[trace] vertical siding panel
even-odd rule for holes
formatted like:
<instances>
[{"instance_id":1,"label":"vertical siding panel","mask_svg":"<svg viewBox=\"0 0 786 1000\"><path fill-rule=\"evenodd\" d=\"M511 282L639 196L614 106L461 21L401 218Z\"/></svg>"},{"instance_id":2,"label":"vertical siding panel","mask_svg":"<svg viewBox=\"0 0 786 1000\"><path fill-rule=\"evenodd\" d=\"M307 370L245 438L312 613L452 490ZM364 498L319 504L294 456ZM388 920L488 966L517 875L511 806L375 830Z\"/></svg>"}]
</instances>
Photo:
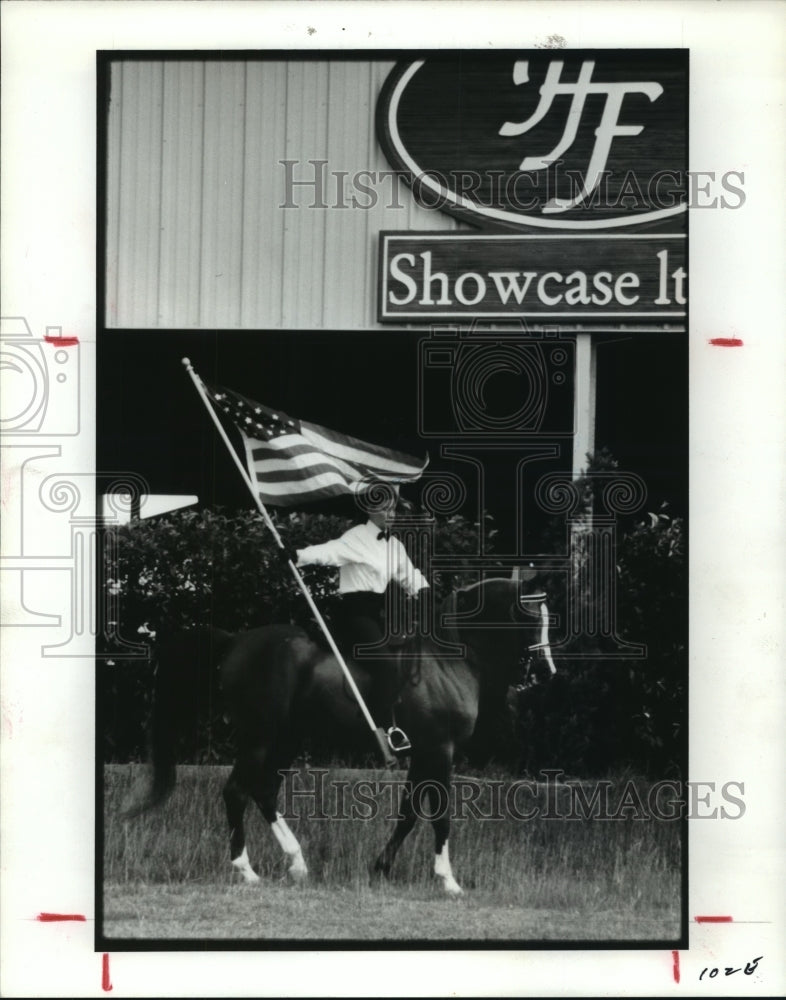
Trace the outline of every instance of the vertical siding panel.
<instances>
[{"instance_id":1,"label":"vertical siding panel","mask_svg":"<svg viewBox=\"0 0 786 1000\"><path fill-rule=\"evenodd\" d=\"M382 168L376 161L375 118L375 108L381 82L387 74L379 69L379 63L363 63L364 75L362 84L365 90L365 115L358 125L363 144L360 156L364 161L364 168L372 172L375 178L373 185L375 196L371 206L364 213L363 240L368 258L368 262L362 273L361 289L362 301L358 308L358 321L363 327L372 328L376 326L376 287L377 235L383 217L382 210L390 198L391 180L382 182L379 177L379 170L389 168L387 162Z\"/></svg>"},{"instance_id":2,"label":"vertical siding panel","mask_svg":"<svg viewBox=\"0 0 786 1000\"><path fill-rule=\"evenodd\" d=\"M239 325L240 305L240 256L242 240L242 201L244 118L244 64L235 62L206 64L204 160L204 183L202 195L203 217L201 272L202 293L200 323L208 327L235 327Z\"/></svg>"},{"instance_id":3,"label":"vertical siding panel","mask_svg":"<svg viewBox=\"0 0 786 1000\"><path fill-rule=\"evenodd\" d=\"M297 325L323 327L325 247L325 234L329 219L335 214L335 209L328 207L301 213L301 232L306 258L306 267L299 269L297 280L300 290L309 290L308 311L304 311ZM305 65L304 99L301 122L305 128L300 130L303 142L313 141L316 158L327 159L328 113L328 63L314 61ZM335 199L335 186L329 178L330 166L329 161L324 168L327 176L324 198L326 205L333 206Z\"/></svg>"},{"instance_id":4,"label":"vertical siding panel","mask_svg":"<svg viewBox=\"0 0 786 1000\"><path fill-rule=\"evenodd\" d=\"M117 305L118 322L120 326L133 326L134 283L135 279L132 257L132 248L134 243L132 186L134 178L133 152L137 144L137 95L135 85L138 67L132 63L123 63L120 78L118 115L120 119L118 161L118 177L119 183L117 221L117 278L118 282Z\"/></svg>"},{"instance_id":5,"label":"vertical siding panel","mask_svg":"<svg viewBox=\"0 0 786 1000\"><path fill-rule=\"evenodd\" d=\"M322 327L322 271L324 264L324 230L329 209L306 207L314 202L313 191L304 187L293 199L302 206L289 212L285 221L283 288L284 307L282 319L284 327ZM287 125L286 158L299 161L301 174L310 177L312 170L308 160L326 160L327 110L327 68L325 62L305 61L289 63L287 78ZM328 184L324 201L329 205L333 195Z\"/></svg>"},{"instance_id":6,"label":"vertical siding panel","mask_svg":"<svg viewBox=\"0 0 786 1000\"><path fill-rule=\"evenodd\" d=\"M395 177L379 177L393 170L376 139L376 106L383 83L395 65L394 61L369 63L369 109L365 124L363 155L377 178L378 199L373 210L368 213L366 240L368 263L364 276L364 300L359 317L360 323L367 328L380 328L377 318L379 231L408 229L408 203L412 200L409 188Z\"/></svg>"},{"instance_id":7,"label":"vertical siding panel","mask_svg":"<svg viewBox=\"0 0 786 1000\"><path fill-rule=\"evenodd\" d=\"M252 61L247 65L245 175L244 197L241 323L246 328L266 328L282 326L282 288L284 229L287 212L280 207L285 201L284 168L277 162L285 157L286 115L286 63L282 61Z\"/></svg>"},{"instance_id":8,"label":"vertical siding panel","mask_svg":"<svg viewBox=\"0 0 786 1000\"><path fill-rule=\"evenodd\" d=\"M300 133L304 145L310 141L315 151L315 158L329 160L324 169L326 177L324 201L328 207L300 213L301 231L307 266L298 269L297 280L300 291L309 291L308 308L301 315L296 325L323 327L325 248L325 233L329 221L335 214L335 185L330 177L331 164L327 155L328 120L328 67L326 62L305 63L305 80L301 120L294 126Z\"/></svg>"},{"instance_id":9,"label":"vertical siding panel","mask_svg":"<svg viewBox=\"0 0 786 1000\"><path fill-rule=\"evenodd\" d=\"M203 84L204 64L187 62L166 64L164 74L164 124L162 178L161 248L158 325L165 327L194 327L199 325L199 253L201 237L202 155Z\"/></svg>"},{"instance_id":10,"label":"vertical siding panel","mask_svg":"<svg viewBox=\"0 0 786 1000\"><path fill-rule=\"evenodd\" d=\"M302 207L285 211L282 252L281 297L282 301L281 316L281 326L286 327L296 325L297 314L293 310L291 287L292 283L291 277L302 260L299 224L304 211ZM296 161L293 167L295 178L305 173L306 163L302 155L303 151L299 131L293 120L302 114L303 68L300 63L287 63L286 72L286 128L284 150L284 158ZM303 205L303 188L297 188L293 194L293 200L297 206Z\"/></svg>"},{"instance_id":11,"label":"vertical siding panel","mask_svg":"<svg viewBox=\"0 0 786 1000\"><path fill-rule=\"evenodd\" d=\"M390 179L380 179L380 171L391 168L384 158L379 159L375 137L376 123L376 103L382 83L387 75L389 64L371 63L364 64L366 71L367 110L364 124L360 126L365 137L365 147L363 152L367 167L375 177L374 189L376 197L371 207L364 214L365 229L364 236L369 262L363 273L362 290L363 302L359 312L359 321L365 328L376 328L377 292L376 264L378 253L378 233L391 209L385 207L391 203L391 193L395 194L395 182Z\"/></svg>"},{"instance_id":12,"label":"vertical siding panel","mask_svg":"<svg viewBox=\"0 0 786 1000\"><path fill-rule=\"evenodd\" d=\"M155 326L158 322L161 223L163 141L163 64L158 63L150 68L151 85L148 99L150 108L150 126L148 135L149 151L149 172L146 190L149 201L148 206L140 205L140 222L139 227L142 231L139 245L146 246L145 300L146 304L143 322L147 326Z\"/></svg>"},{"instance_id":13,"label":"vertical siding panel","mask_svg":"<svg viewBox=\"0 0 786 1000\"><path fill-rule=\"evenodd\" d=\"M110 67L110 102L107 126L107 149L106 182L107 201L106 212L106 280L105 289L106 301L105 308L106 312L105 321L109 326L118 326L119 259L120 209L121 171L121 120L123 104L122 96L123 76L123 63L113 63Z\"/></svg>"},{"instance_id":14,"label":"vertical siding panel","mask_svg":"<svg viewBox=\"0 0 786 1000\"><path fill-rule=\"evenodd\" d=\"M365 242L369 262L363 273L363 300L358 317L359 323L368 328L377 328L377 288L378 232L384 228L394 228L393 221L395 215L403 213L403 202L399 197L399 183L393 178L379 177L383 173L392 169L376 142L376 104L383 83L395 62L373 62L366 64L367 111L364 124L364 142L363 155L376 180L375 187L376 199L372 209L365 213ZM402 208L396 208L397 200L402 201Z\"/></svg>"},{"instance_id":15,"label":"vertical siding panel","mask_svg":"<svg viewBox=\"0 0 786 1000\"><path fill-rule=\"evenodd\" d=\"M227 220L230 232L226 241L225 259L222 263L222 268L229 280L224 284L225 296L224 308L228 325L239 327L241 323L242 261L244 221L245 126L246 63L230 63L233 71L230 75L231 99L228 104L226 116L222 115L222 154L229 157L224 169L227 200Z\"/></svg>"},{"instance_id":16,"label":"vertical siding panel","mask_svg":"<svg viewBox=\"0 0 786 1000\"><path fill-rule=\"evenodd\" d=\"M200 213L201 236L200 257L200 304L199 325L209 327L215 317L216 297L216 231L218 223L218 165L216 157L216 140L221 64L207 62L204 71L204 108L202 166L202 191Z\"/></svg>"},{"instance_id":17,"label":"vertical siding panel","mask_svg":"<svg viewBox=\"0 0 786 1000\"><path fill-rule=\"evenodd\" d=\"M330 98L327 126L327 152L328 170L333 174L337 171L349 171L349 177L329 184L327 197L338 207L329 209L325 229L324 253L321 270L324 293L324 304L321 326L340 329L345 326L355 306L355 301L362 293L362 284L357 273L351 281L351 262L363 247L365 235L363 212L351 207L353 190L352 176L358 168L357 123L360 117L361 99L357 86L361 63L345 62L328 63Z\"/></svg>"},{"instance_id":18,"label":"vertical siding panel","mask_svg":"<svg viewBox=\"0 0 786 1000\"><path fill-rule=\"evenodd\" d=\"M124 230L130 235L122 244L128 259L127 264L130 275L130 298L125 305L129 321L127 325L143 327L156 325L161 173L161 96L162 66L158 63L130 63L127 68L132 99L131 130L134 142L126 145L125 154L132 167L125 188L123 220Z\"/></svg>"}]
</instances>

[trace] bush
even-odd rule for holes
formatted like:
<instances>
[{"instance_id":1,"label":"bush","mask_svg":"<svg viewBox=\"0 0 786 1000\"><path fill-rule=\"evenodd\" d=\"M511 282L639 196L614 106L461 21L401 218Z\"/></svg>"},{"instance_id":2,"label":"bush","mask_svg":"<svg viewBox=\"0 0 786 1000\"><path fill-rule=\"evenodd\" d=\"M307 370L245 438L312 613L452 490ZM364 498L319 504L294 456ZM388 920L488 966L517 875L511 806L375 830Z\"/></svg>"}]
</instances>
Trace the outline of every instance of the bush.
<instances>
[{"instance_id":1,"label":"bush","mask_svg":"<svg viewBox=\"0 0 786 1000\"><path fill-rule=\"evenodd\" d=\"M107 761L122 762L144 759L145 722L151 708L152 670L150 660L128 657L123 643L140 643L140 629L153 633L210 624L233 632L274 623L297 623L317 636L319 628L289 569L279 561L277 543L259 515L252 511L233 514L206 509L182 511L107 529L104 541L105 588L114 598L117 609L111 633L102 638L101 651L106 662L99 674L99 712ZM317 513L272 514L273 520L286 547L299 548L337 537L353 524L351 518ZM480 525L457 515L435 522L434 546L441 554L478 555L482 529L487 552L495 532L489 516ZM195 762L224 762L230 760L231 732L218 707L208 706L199 728L199 738L188 760ZM332 597L337 590L338 569L309 567L302 572L322 616L331 624ZM440 601L457 585L476 581L477 573L452 571L433 574L434 601Z\"/></svg>"},{"instance_id":2,"label":"bush","mask_svg":"<svg viewBox=\"0 0 786 1000\"><path fill-rule=\"evenodd\" d=\"M557 767L581 776L596 776L627 766L654 777L680 777L686 764L687 620L687 572L683 521L669 516L666 506L660 512L617 524L616 566L617 636L624 641L647 646L644 658L611 658L605 655L603 637L587 635L574 639L570 647L571 657L560 660L556 649L557 676L546 684L534 684L519 691L514 705L520 770L533 775L545 767ZM597 481L592 474L616 471L617 463L606 451L589 458L589 475L578 482L586 514L592 507ZM551 612L566 620L565 580L554 575L545 581ZM554 519L546 541L550 551L564 550L566 527L564 519ZM575 578L581 571L586 554L580 540L576 547L572 569ZM581 591L582 613L591 616L590 595Z\"/></svg>"},{"instance_id":3,"label":"bush","mask_svg":"<svg viewBox=\"0 0 786 1000\"><path fill-rule=\"evenodd\" d=\"M628 767L655 778L681 776L685 763L687 664L687 571L683 522L662 511L619 522L616 553L617 635L628 642L647 644L646 658L610 659L598 637L583 636L573 644L570 660L554 652L559 674L554 679L510 691L508 703L482 704L475 735L466 752L468 763L479 767L493 761L517 773L536 775L542 768L559 767L568 773L590 778ZM205 509L134 522L107 532L105 551L106 589L117 597L116 635L103 639L106 663L99 672L99 719L107 761L122 762L143 759L145 722L150 709L152 667L149 661L123 658L121 639L139 643L138 629L146 623L148 630L209 624L235 631L276 622L293 622L316 632L310 610L288 570L280 564L271 534L255 511L230 515ZM482 531L485 552L492 551L496 532L489 516L478 524L457 515L434 522L434 550L441 554L478 555ZM351 519L334 515L293 513L273 516L285 545L295 548L336 537L350 525ZM200 723L197 743L184 761L217 763L231 760L232 733L216 705L210 705ZM321 612L330 624L332 596L337 586L337 570L311 567L303 573ZM433 573L434 601L439 602L456 587L478 580L477 571ZM565 579L556 575L543 579L551 612L565 622ZM556 554L566 549L566 520L556 517L543 537L543 551ZM616 462L605 452L590 461L590 473L616 470ZM590 475L578 483L588 510L596 483ZM578 546L572 572L578 575L584 555Z\"/></svg>"}]
</instances>

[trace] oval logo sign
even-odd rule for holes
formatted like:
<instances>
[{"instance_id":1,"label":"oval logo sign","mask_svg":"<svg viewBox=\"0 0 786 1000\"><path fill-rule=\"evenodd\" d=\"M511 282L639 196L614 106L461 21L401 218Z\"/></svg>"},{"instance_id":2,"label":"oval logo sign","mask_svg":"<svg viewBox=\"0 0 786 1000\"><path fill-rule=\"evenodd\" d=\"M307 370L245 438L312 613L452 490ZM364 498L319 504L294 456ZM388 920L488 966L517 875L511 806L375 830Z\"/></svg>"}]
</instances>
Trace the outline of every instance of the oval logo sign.
<instances>
[{"instance_id":1,"label":"oval logo sign","mask_svg":"<svg viewBox=\"0 0 786 1000\"><path fill-rule=\"evenodd\" d=\"M377 136L391 164L402 173L423 206L447 211L479 226L573 230L609 229L656 222L687 211L687 53L683 50L536 50L501 54L440 54L397 65L385 82L377 108Z\"/></svg>"}]
</instances>

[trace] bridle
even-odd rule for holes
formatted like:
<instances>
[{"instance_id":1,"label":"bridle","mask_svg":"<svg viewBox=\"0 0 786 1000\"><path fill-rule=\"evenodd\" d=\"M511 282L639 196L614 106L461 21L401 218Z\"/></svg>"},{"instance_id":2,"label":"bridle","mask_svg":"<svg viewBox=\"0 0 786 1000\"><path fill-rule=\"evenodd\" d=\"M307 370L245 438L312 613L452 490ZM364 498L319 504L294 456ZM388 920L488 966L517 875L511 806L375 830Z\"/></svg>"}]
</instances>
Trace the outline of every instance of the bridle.
<instances>
[{"instance_id":1,"label":"bridle","mask_svg":"<svg viewBox=\"0 0 786 1000\"><path fill-rule=\"evenodd\" d=\"M541 652L546 661L551 675L556 674L556 669L551 656L549 637L549 614L546 602L546 592L536 592L531 594L519 595L516 601L512 602L509 611L509 617L512 622L518 622L515 613L518 608L533 617L539 616L541 625L539 640L527 647L526 654ZM454 590L443 605L443 613L448 613L454 621L445 626L445 639L451 643L462 644L456 620L459 590ZM521 608L521 604L535 604L539 605L537 611Z\"/></svg>"},{"instance_id":2,"label":"bridle","mask_svg":"<svg viewBox=\"0 0 786 1000\"><path fill-rule=\"evenodd\" d=\"M547 663L551 674L556 674L556 669L551 656L549 637L549 615L545 592L518 596L518 604L538 602L541 627L539 642L531 644L527 649L528 654L543 649L543 656Z\"/></svg>"}]
</instances>

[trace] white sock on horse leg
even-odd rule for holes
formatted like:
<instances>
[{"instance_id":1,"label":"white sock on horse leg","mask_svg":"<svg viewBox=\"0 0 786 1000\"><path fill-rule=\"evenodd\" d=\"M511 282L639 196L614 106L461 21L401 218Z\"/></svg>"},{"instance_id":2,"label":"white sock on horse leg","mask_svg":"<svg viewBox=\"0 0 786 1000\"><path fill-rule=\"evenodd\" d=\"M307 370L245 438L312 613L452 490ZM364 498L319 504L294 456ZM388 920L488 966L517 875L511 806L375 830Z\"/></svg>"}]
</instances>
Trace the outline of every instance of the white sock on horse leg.
<instances>
[{"instance_id":1,"label":"white sock on horse leg","mask_svg":"<svg viewBox=\"0 0 786 1000\"><path fill-rule=\"evenodd\" d=\"M448 841L446 840L442 848L441 852L435 855L434 871L435 875L443 880L443 887L446 893L453 895L461 895L463 891L456 881L453 875L449 857Z\"/></svg>"},{"instance_id":2,"label":"white sock on horse leg","mask_svg":"<svg viewBox=\"0 0 786 1000\"><path fill-rule=\"evenodd\" d=\"M282 816L277 812L276 819L271 825L272 831L281 848L290 860L289 873L294 878L304 877L308 871L299 843Z\"/></svg>"},{"instance_id":3,"label":"white sock on horse leg","mask_svg":"<svg viewBox=\"0 0 786 1000\"><path fill-rule=\"evenodd\" d=\"M247 848L244 847L243 852L236 858L231 861L232 866L235 871L242 876L243 880L249 884L257 884L260 880L259 876L252 869L248 856Z\"/></svg>"}]
</instances>

